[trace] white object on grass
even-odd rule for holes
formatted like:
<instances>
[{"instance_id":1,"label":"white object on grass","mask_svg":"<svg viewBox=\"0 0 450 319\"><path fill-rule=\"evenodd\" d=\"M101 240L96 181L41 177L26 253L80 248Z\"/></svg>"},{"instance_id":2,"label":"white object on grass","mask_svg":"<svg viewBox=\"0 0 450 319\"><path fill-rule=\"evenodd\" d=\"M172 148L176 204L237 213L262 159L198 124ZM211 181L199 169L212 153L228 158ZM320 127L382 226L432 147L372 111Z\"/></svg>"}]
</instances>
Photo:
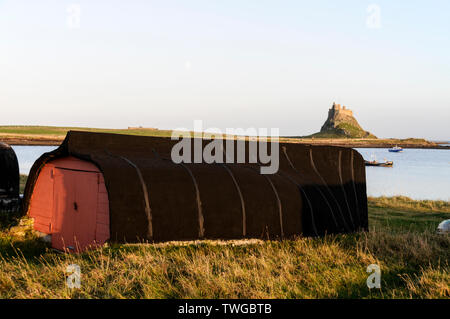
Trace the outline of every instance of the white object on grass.
<instances>
[{"instance_id":1,"label":"white object on grass","mask_svg":"<svg viewBox=\"0 0 450 319\"><path fill-rule=\"evenodd\" d=\"M448 219L443 221L438 225L437 229L437 232L441 234L450 233L450 219Z\"/></svg>"}]
</instances>

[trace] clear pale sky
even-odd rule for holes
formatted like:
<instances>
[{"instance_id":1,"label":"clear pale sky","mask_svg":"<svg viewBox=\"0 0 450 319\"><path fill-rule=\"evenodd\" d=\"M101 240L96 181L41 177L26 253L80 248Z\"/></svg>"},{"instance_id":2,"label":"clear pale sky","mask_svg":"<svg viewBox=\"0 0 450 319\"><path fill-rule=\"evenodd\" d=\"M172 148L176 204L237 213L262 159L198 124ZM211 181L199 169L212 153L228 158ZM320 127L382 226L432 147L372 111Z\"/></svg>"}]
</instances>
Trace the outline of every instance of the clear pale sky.
<instances>
[{"instance_id":1,"label":"clear pale sky","mask_svg":"<svg viewBox=\"0 0 450 319\"><path fill-rule=\"evenodd\" d=\"M450 139L450 1L271 1L257 0L115 1L111 0L63 1L0 0L0 125L38 125L108 127L146 126L163 128L192 127L195 119L203 120L206 127L279 127L281 135L304 135L318 131L326 118L328 109L334 100L351 108L362 127L381 137L423 137L433 139ZM379 23L374 27L366 22L374 12L367 9L372 4L379 5ZM74 17L73 4L81 9L79 21Z\"/></svg>"}]
</instances>

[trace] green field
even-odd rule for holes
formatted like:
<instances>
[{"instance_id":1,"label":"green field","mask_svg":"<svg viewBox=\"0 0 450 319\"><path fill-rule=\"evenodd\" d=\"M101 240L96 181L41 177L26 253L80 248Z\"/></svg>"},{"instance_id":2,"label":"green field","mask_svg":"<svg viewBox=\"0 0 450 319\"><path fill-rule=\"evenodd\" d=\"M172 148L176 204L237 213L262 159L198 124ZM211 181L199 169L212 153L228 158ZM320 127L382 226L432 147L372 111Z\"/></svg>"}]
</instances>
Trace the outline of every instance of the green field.
<instances>
[{"instance_id":1,"label":"green field","mask_svg":"<svg viewBox=\"0 0 450 319\"><path fill-rule=\"evenodd\" d=\"M110 129L95 128L73 127L32 126L0 126L0 139L10 144L27 145L59 145L69 130L78 130L92 132L100 132L135 135L142 136L163 136L168 137L172 135L172 130L162 130L146 128ZM314 144L323 145L335 145L353 147L390 147L394 145L398 145L404 147L418 147L435 148L439 146L436 143L417 138L397 139L356 138L346 138L338 135L323 133L306 136L279 137L279 141L284 142Z\"/></svg>"},{"instance_id":2,"label":"green field","mask_svg":"<svg viewBox=\"0 0 450 319\"><path fill-rule=\"evenodd\" d=\"M205 241L178 243L113 245L78 255L68 255L52 251L47 245L37 239L30 229L30 219L2 218L0 232L0 298L450 298L450 284L450 235L436 235L435 230L439 222L450 217L450 206L449 202L415 201L402 197L391 198L373 198L369 200L370 232L331 236L324 238L299 238L295 240L275 241L246 240L238 241ZM80 289L68 289L65 283L65 268L71 264L79 264L82 273ZM368 289L366 267L371 264L378 264L381 269L381 289Z\"/></svg>"},{"instance_id":3,"label":"green field","mask_svg":"<svg viewBox=\"0 0 450 319\"><path fill-rule=\"evenodd\" d=\"M73 127L64 127L42 126L0 126L0 134L22 135L31 136L45 136L54 137L65 136L69 130L79 130L93 132L100 132L115 133L136 135L147 136L170 136L172 131L168 130L162 130L143 128L121 129L109 129L95 128Z\"/></svg>"}]
</instances>

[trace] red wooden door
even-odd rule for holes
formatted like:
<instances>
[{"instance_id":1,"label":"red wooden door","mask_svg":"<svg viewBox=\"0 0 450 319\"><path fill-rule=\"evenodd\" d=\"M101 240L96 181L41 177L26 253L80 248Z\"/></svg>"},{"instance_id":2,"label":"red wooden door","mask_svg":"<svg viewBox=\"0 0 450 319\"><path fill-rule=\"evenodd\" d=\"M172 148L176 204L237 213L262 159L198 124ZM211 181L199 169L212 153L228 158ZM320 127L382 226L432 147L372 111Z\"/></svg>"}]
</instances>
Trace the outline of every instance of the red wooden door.
<instances>
[{"instance_id":1,"label":"red wooden door","mask_svg":"<svg viewBox=\"0 0 450 319\"><path fill-rule=\"evenodd\" d=\"M99 173L55 168L54 171L54 200L52 230L52 246L57 249L68 251L81 251L91 245L95 245L96 217Z\"/></svg>"}]
</instances>

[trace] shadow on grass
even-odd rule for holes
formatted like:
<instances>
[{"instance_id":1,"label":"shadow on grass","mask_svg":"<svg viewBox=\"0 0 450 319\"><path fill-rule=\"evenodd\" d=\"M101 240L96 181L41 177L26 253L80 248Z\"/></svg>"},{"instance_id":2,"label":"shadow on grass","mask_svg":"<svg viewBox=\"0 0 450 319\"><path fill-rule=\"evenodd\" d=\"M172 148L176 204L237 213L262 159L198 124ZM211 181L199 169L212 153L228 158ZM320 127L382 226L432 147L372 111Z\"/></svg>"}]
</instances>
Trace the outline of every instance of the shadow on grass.
<instances>
[{"instance_id":1,"label":"shadow on grass","mask_svg":"<svg viewBox=\"0 0 450 319\"><path fill-rule=\"evenodd\" d=\"M42 255L49 251L47 244L43 242L36 238L28 237L21 239L14 239L9 236L0 236L0 258L8 261L17 258L25 258L29 262L33 262Z\"/></svg>"},{"instance_id":2,"label":"shadow on grass","mask_svg":"<svg viewBox=\"0 0 450 319\"><path fill-rule=\"evenodd\" d=\"M410 297L414 298L421 297L408 292L407 282L401 277L406 275L411 277L420 276L420 270L416 269L396 267L394 269L384 270L382 266L381 271L381 277L380 288L369 288L367 285L367 279L370 275L369 273L365 276L356 280L352 283L343 284L337 290L338 298L351 299L362 299L366 298L375 299L383 299L387 297L392 298L392 293L396 291L399 293L394 297L410 298Z\"/></svg>"},{"instance_id":3,"label":"shadow on grass","mask_svg":"<svg viewBox=\"0 0 450 319\"><path fill-rule=\"evenodd\" d=\"M14 207L8 208L0 207L0 231L3 231L8 229L19 224L21 217L23 217L22 211L19 206L18 207Z\"/></svg>"}]
</instances>

